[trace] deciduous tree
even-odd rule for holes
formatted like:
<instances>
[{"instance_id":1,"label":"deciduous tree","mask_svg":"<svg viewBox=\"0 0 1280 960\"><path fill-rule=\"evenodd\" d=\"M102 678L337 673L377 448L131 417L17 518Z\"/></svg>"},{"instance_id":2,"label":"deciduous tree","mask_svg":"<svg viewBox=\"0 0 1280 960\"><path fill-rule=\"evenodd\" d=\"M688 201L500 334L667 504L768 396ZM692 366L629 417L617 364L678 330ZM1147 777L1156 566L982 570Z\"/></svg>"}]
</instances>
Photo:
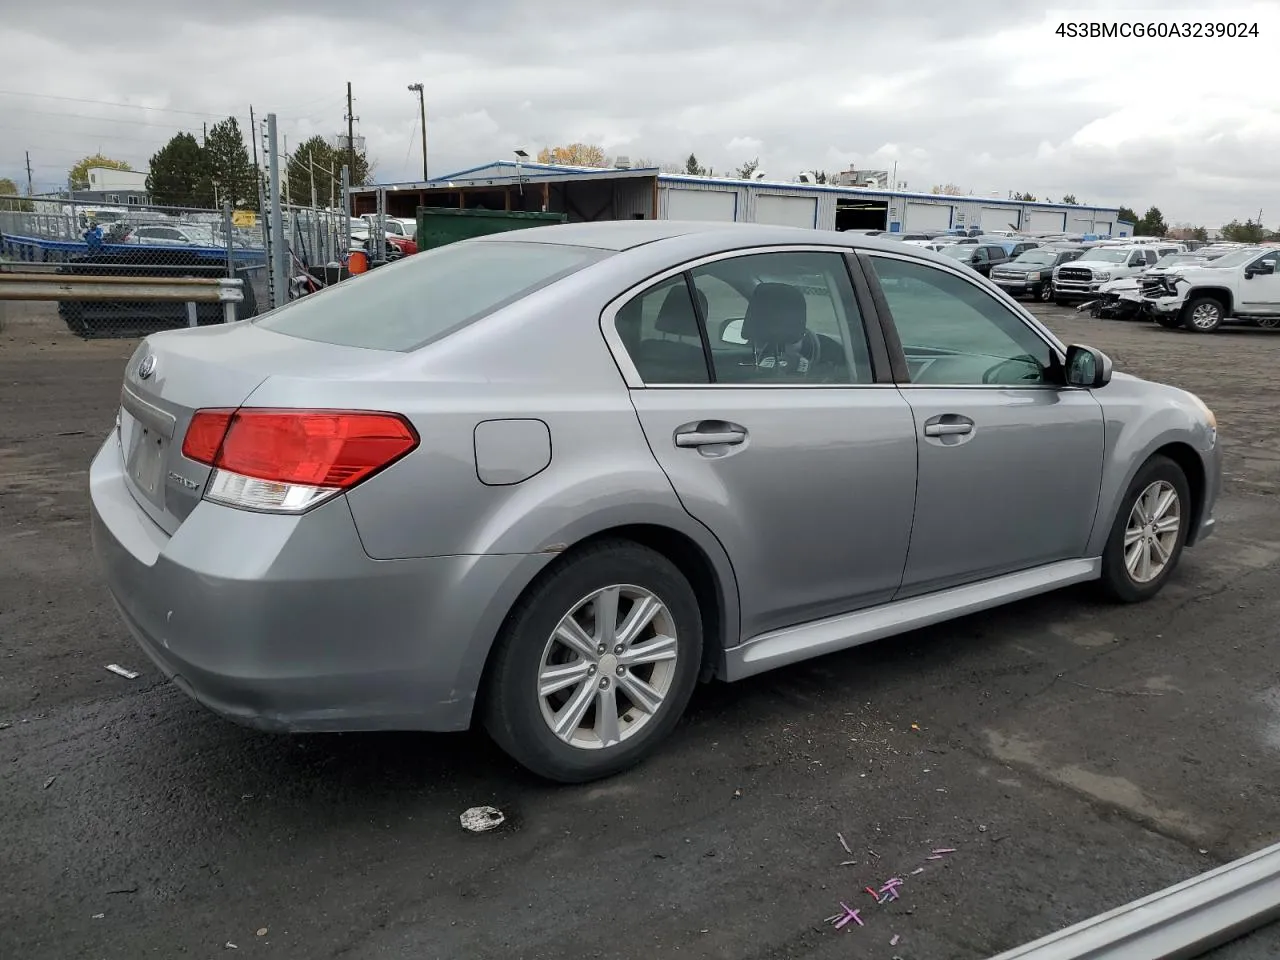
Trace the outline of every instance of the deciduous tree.
<instances>
[{"instance_id":1,"label":"deciduous tree","mask_svg":"<svg viewBox=\"0 0 1280 960\"><path fill-rule=\"evenodd\" d=\"M88 173L89 168L103 168L124 171L131 171L132 167L128 162L112 159L100 153L96 153L83 158L71 167L68 173L68 178L72 189L82 190L90 188Z\"/></svg>"},{"instance_id":2,"label":"deciduous tree","mask_svg":"<svg viewBox=\"0 0 1280 960\"><path fill-rule=\"evenodd\" d=\"M575 142L567 145L544 148L537 154L537 162L547 164L593 167L604 167L608 165L604 150L597 145Z\"/></svg>"}]
</instances>

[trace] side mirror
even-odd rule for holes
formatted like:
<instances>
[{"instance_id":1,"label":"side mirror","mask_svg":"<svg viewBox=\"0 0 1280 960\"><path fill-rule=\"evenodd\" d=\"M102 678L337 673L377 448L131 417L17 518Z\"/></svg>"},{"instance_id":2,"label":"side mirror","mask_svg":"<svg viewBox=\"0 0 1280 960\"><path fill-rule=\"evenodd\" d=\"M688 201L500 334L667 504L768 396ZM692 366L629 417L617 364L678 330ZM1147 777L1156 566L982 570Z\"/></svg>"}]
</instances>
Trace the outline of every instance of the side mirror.
<instances>
[{"instance_id":1,"label":"side mirror","mask_svg":"<svg viewBox=\"0 0 1280 960\"><path fill-rule=\"evenodd\" d=\"M1097 349L1082 345L1072 345L1067 348L1065 366L1065 377L1068 387L1099 388L1110 382L1112 374L1112 362L1110 358Z\"/></svg>"},{"instance_id":2,"label":"side mirror","mask_svg":"<svg viewBox=\"0 0 1280 960\"><path fill-rule=\"evenodd\" d=\"M1269 260L1263 262L1254 264L1247 267L1244 274L1246 279L1250 279L1255 276L1260 275L1271 275L1275 273L1275 264Z\"/></svg>"}]
</instances>

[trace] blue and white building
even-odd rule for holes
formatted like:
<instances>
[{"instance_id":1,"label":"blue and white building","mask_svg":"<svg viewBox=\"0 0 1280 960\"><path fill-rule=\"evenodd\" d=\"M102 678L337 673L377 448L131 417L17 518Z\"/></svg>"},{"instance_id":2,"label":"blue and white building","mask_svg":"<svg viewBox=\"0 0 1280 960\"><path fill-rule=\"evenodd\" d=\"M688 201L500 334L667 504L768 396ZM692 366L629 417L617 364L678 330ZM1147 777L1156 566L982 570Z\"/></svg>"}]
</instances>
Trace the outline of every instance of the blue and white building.
<instances>
[{"instance_id":1,"label":"blue and white building","mask_svg":"<svg viewBox=\"0 0 1280 960\"><path fill-rule=\"evenodd\" d=\"M413 217L418 206L427 206L565 212L571 222L622 219L660 219L766 223L832 230L883 230L893 233L938 230L1012 230L1033 233L1059 232L1113 236L1132 236L1134 225L1119 221L1118 208L918 193L875 187L733 179L665 173L656 168L587 168L502 160L424 181L375 185L351 189L352 215L381 211L391 216Z\"/></svg>"}]
</instances>

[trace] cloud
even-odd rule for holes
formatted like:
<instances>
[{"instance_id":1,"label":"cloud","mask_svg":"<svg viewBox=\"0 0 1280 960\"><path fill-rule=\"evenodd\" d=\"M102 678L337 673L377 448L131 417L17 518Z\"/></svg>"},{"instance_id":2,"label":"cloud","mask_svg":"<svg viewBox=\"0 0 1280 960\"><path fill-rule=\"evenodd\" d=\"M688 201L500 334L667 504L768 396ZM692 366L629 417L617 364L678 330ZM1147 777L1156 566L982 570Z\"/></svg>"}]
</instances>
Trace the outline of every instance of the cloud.
<instances>
[{"instance_id":1,"label":"cloud","mask_svg":"<svg viewBox=\"0 0 1280 960\"><path fill-rule=\"evenodd\" d=\"M588 140L612 153L676 163L691 153L719 171L756 157L772 177L846 166L892 169L914 189L944 182L997 196L1015 190L1139 208L1158 204L1169 218L1213 225L1265 209L1280 218L1280 194L1268 159L1280 152L1280 121L1265 53L1280 32L1277 5L1242 0L1219 12L1201 2L1128 0L1120 12L1103 0L1078 0L1067 14L1051 3L1025 2L991 9L970 0L813 0L792 8L770 0L656 0L624 7L554 0L539 3L381 0L375 9L341 0L227 0L217 5L185 0L119 0L109 6L68 0L55 4L21 4L6 12L6 73L0 91L0 174L23 183L28 149L38 187L54 188L77 158L100 149L140 166L173 134L234 113L248 130L250 103L258 117L273 110L289 143L345 130L346 81L353 83L357 122L385 181L421 177L416 98L405 85L421 81L426 88L429 167L437 174L557 143ZM1135 19L1258 21L1257 39L1070 39L1053 32L1060 21ZM122 24L148 24L146 50Z\"/></svg>"}]
</instances>

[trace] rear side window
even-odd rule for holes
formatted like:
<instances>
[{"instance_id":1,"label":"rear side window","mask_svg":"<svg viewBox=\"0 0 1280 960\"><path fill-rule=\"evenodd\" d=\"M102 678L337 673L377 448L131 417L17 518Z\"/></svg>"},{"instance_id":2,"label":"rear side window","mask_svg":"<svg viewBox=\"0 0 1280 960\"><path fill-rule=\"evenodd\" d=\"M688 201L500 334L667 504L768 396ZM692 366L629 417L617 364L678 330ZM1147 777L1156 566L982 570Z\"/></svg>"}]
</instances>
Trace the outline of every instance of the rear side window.
<instances>
[{"instance_id":1,"label":"rear side window","mask_svg":"<svg viewBox=\"0 0 1280 960\"><path fill-rule=\"evenodd\" d=\"M414 255L295 301L254 321L264 328L292 336L337 345L394 351L411 351L443 337L476 320L609 256L609 252L591 248L526 242L460 242Z\"/></svg>"}]
</instances>

